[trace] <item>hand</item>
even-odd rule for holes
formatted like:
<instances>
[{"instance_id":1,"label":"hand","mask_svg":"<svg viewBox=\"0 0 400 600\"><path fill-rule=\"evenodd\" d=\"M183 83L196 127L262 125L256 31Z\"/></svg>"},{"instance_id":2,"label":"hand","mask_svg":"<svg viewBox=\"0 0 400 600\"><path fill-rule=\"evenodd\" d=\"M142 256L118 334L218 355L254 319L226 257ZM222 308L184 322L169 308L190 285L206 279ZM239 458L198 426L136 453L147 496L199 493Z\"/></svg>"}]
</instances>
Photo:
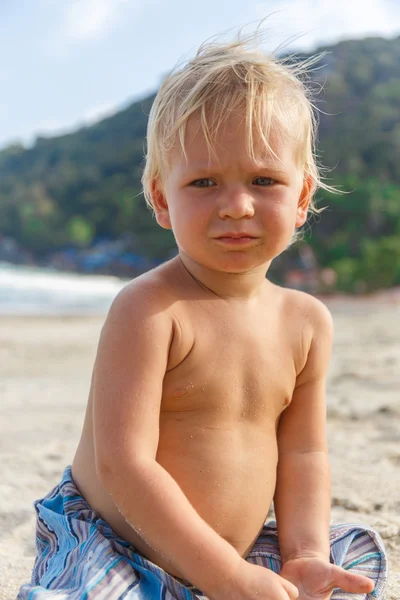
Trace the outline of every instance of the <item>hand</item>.
<instances>
[{"instance_id":1,"label":"hand","mask_svg":"<svg viewBox=\"0 0 400 600\"><path fill-rule=\"evenodd\" d=\"M295 585L299 591L299 595L298 600L330 600L332 592L334 588L339 588L346 592L361 594L369 594L374 588L374 582L370 579L363 576L352 573L329 563L326 558L314 557L299 557L286 562L282 568L280 575Z\"/></svg>"},{"instance_id":2,"label":"hand","mask_svg":"<svg viewBox=\"0 0 400 600\"><path fill-rule=\"evenodd\" d=\"M221 586L213 593L209 595L210 600L297 600L299 596L296 587L288 581L264 567L252 564L242 560L232 578Z\"/></svg>"}]
</instances>

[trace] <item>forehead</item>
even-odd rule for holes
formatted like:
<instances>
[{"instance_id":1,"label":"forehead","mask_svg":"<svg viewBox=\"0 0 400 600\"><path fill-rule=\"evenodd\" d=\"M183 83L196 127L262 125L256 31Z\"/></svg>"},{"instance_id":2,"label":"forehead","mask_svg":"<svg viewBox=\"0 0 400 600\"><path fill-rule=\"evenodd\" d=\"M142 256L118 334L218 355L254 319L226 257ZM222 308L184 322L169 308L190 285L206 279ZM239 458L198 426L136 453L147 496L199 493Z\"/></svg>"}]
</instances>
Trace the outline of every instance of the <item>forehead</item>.
<instances>
[{"instance_id":1,"label":"forehead","mask_svg":"<svg viewBox=\"0 0 400 600\"><path fill-rule=\"evenodd\" d=\"M268 146L257 131L252 131L251 148L249 148L249 134L245 119L241 116L231 115L222 122L215 134L206 135L201 125L200 119L196 117L190 118L187 122L184 139L184 149L179 142L173 148L171 158L191 166L227 168L234 163L238 163L248 166L257 166L270 167L276 170L283 170L288 168L296 162L296 146L293 140L272 126L267 142Z\"/></svg>"}]
</instances>

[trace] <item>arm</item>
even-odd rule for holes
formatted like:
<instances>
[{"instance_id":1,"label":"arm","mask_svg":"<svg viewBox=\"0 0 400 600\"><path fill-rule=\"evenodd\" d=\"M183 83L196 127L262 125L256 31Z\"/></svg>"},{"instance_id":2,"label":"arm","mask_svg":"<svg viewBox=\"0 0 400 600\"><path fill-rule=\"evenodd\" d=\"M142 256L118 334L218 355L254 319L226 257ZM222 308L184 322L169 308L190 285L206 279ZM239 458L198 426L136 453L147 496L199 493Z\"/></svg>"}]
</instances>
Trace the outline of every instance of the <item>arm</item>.
<instances>
[{"instance_id":1,"label":"arm","mask_svg":"<svg viewBox=\"0 0 400 600\"><path fill-rule=\"evenodd\" d=\"M242 560L234 548L203 521L170 474L155 461L159 436L159 421L163 379L168 366L168 355L173 336L173 319L168 310L168 301L161 298L159 290L144 291L129 285L114 302L101 335L94 373L94 429L97 475L124 518L143 539L187 579L210 595L225 579L229 579Z\"/></svg>"},{"instance_id":2,"label":"arm","mask_svg":"<svg viewBox=\"0 0 400 600\"><path fill-rule=\"evenodd\" d=\"M274 500L283 566L280 575L293 583L299 590L299 600L328 600L335 586L351 593L370 593L374 586L373 582L365 577L347 571L330 563L329 523L330 519L330 477L326 437L325 380L330 354L333 328L330 313L319 301L310 298L310 307L307 331L309 348L305 365L298 375L292 401L281 417L278 432L279 455L276 492Z\"/></svg>"},{"instance_id":3,"label":"arm","mask_svg":"<svg viewBox=\"0 0 400 600\"><path fill-rule=\"evenodd\" d=\"M274 501L283 563L292 558L299 556L316 555L329 559L330 485L330 478L326 437L325 377L330 355L332 335L332 322L329 312L319 301L310 298L311 304L304 333L308 350L306 363L297 378L291 403L281 416L278 432L278 460L277 483Z\"/></svg>"}]
</instances>

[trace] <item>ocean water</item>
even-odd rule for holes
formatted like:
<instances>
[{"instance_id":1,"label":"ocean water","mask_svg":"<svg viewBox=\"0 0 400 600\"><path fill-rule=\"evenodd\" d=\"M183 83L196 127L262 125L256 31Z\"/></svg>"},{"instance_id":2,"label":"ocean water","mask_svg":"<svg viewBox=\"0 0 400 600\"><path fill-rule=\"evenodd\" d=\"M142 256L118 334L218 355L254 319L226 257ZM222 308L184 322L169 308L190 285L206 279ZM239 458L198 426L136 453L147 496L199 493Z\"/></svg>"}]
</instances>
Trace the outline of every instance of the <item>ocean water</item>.
<instances>
[{"instance_id":1,"label":"ocean water","mask_svg":"<svg viewBox=\"0 0 400 600\"><path fill-rule=\"evenodd\" d=\"M127 281L111 276L83 275L71 273L62 273L52 270L11 265L7 263L0 263L0 315L52 316L87 315L105 315L118 292L126 285Z\"/></svg>"}]
</instances>

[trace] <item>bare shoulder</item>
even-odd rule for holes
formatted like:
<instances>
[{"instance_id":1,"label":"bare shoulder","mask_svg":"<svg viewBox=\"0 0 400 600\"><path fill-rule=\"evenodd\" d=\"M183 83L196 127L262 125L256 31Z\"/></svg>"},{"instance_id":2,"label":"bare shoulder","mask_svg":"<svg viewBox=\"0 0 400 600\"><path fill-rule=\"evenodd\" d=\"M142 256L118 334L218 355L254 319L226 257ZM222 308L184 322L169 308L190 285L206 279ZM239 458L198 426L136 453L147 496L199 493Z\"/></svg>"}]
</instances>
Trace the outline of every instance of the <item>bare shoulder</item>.
<instances>
[{"instance_id":1,"label":"bare shoulder","mask_svg":"<svg viewBox=\"0 0 400 600\"><path fill-rule=\"evenodd\" d=\"M331 351L333 335L333 323L331 313L324 303L312 295L296 290L285 288L279 288L281 312L281 318L292 344L295 366L297 375L304 372L307 365L309 366L309 371L316 371L316 365L318 371L323 372L328 364Z\"/></svg>"},{"instance_id":2,"label":"bare shoulder","mask_svg":"<svg viewBox=\"0 0 400 600\"><path fill-rule=\"evenodd\" d=\"M173 287L169 282L169 265L167 263L136 278L127 284L118 294L111 305L106 321L106 325L111 323L115 324L120 322L127 326L130 322L147 321L149 320L160 321L168 319L170 315L170 308L176 299L176 293Z\"/></svg>"},{"instance_id":3,"label":"bare shoulder","mask_svg":"<svg viewBox=\"0 0 400 600\"><path fill-rule=\"evenodd\" d=\"M310 294L297 290L285 288L281 288L282 298L282 309L288 316L292 316L301 326L305 333L312 338L320 336L332 337L333 333L333 322L331 313L325 304L320 300Z\"/></svg>"},{"instance_id":4,"label":"bare shoulder","mask_svg":"<svg viewBox=\"0 0 400 600\"><path fill-rule=\"evenodd\" d=\"M135 350L144 354L144 348L148 348L149 354L154 357L156 352L162 350L162 355L167 357L166 371L175 368L185 357L193 346L194 340L194 333L189 321L185 317L185 300L187 295L185 291L185 283L182 279L182 272L178 262L173 259L133 280L124 287L113 301L102 330L100 340L100 347L115 348L115 352L122 353L127 357Z\"/></svg>"}]
</instances>

